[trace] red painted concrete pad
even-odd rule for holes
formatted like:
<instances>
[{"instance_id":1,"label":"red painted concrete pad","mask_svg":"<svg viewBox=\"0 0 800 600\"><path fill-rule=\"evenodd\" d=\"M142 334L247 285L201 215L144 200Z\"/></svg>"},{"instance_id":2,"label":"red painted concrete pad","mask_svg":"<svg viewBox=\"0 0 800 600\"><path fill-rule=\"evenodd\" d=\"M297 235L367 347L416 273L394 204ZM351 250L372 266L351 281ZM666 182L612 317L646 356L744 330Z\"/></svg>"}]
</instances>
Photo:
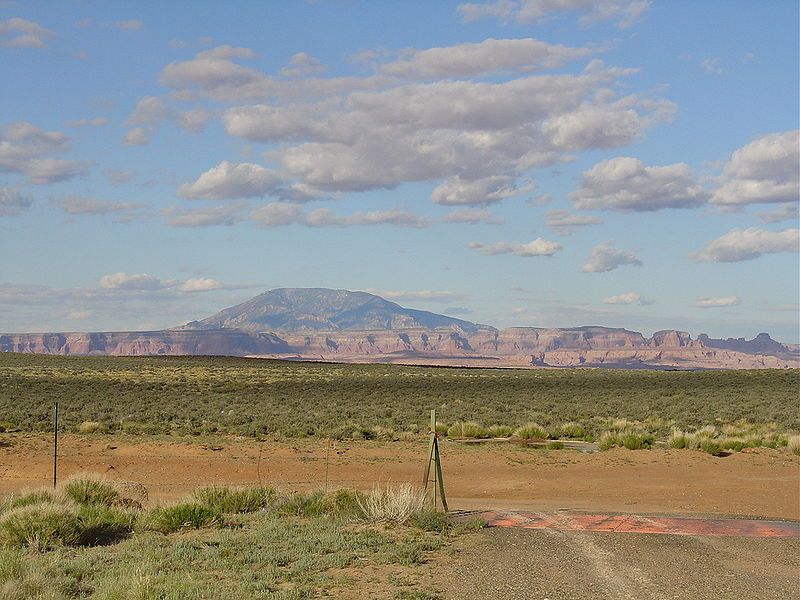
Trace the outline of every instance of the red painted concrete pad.
<instances>
[{"instance_id":1,"label":"red painted concrete pad","mask_svg":"<svg viewBox=\"0 0 800 600\"><path fill-rule=\"evenodd\" d=\"M577 531L715 536L727 536L800 538L800 521L779 521L674 517L648 517L636 515L599 515L562 512L554 513L512 512L488 511L481 514L490 527L512 527L532 529L552 529L566 531Z\"/></svg>"}]
</instances>

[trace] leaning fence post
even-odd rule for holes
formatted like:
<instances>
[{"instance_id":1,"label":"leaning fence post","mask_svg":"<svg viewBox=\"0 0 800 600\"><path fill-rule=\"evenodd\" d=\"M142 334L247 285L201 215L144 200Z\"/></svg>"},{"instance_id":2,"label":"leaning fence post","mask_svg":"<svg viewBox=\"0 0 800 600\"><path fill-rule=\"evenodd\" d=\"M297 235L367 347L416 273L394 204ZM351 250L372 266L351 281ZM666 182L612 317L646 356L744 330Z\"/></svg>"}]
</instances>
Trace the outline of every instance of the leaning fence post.
<instances>
[{"instance_id":1,"label":"leaning fence post","mask_svg":"<svg viewBox=\"0 0 800 600\"><path fill-rule=\"evenodd\" d=\"M438 435L436 429L436 417L435 410L431 410L431 422L429 438L429 447L423 479L423 497L427 495L427 489L430 477L431 462L434 463L433 485L432 500L434 509L436 509L437 503L437 492L440 494L443 508L447 513L448 509L442 474L441 461L438 442Z\"/></svg>"},{"instance_id":2,"label":"leaning fence post","mask_svg":"<svg viewBox=\"0 0 800 600\"><path fill-rule=\"evenodd\" d=\"M57 472L58 450L58 404L56 401L54 408L54 417L53 440L53 488L55 489L57 485Z\"/></svg>"}]
</instances>

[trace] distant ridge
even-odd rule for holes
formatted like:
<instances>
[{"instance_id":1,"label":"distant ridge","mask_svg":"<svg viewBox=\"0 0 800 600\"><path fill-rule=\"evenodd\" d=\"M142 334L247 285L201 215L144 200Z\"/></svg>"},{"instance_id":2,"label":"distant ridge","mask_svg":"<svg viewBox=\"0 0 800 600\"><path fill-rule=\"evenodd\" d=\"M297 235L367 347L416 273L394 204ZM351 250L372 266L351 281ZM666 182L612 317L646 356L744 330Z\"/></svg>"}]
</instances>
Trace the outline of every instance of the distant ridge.
<instances>
[{"instance_id":1,"label":"distant ridge","mask_svg":"<svg viewBox=\"0 0 800 600\"><path fill-rule=\"evenodd\" d=\"M471 322L426 311L408 309L375 295L366 292L317 288L280 288L267 291L241 304L227 308L205 319L188 323L180 329L214 329L229 328L255 332L337 331L456 328L469 333L477 331L479 327Z\"/></svg>"},{"instance_id":2,"label":"distant ridge","mask_svg":"<svg viewBox=\"0 0 800 600\"><path fill-rule=\"evenodd\" d=\"M669 330L657 331L649 338L629 329L594 326L562 328L526 327L496 328L430 312L406 308L367 292L315 288L281 288L268 291L238 305L229 307L207 318L167 330L138 332L0 334L0 351L57 354L102 355L220 355L363 363L392 363L451 366L528 367L593 367L639 369L713 369L800 368L800 349L780 343L764 332L753 339L713 339L704 334L693 340L688 332Z\"/></svg>"}]
</instances>

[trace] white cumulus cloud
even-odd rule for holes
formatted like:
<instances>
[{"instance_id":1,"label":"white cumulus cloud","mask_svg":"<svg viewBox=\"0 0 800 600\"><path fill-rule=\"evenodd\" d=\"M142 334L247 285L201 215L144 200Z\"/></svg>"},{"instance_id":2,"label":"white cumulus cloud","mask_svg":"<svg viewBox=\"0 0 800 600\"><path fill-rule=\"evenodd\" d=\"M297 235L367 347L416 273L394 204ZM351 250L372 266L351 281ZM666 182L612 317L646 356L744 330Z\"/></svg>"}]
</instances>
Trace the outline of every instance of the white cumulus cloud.
<instances>
[{"instance_id":1,"label":"white cumulus cloud","mask_svg":"<svg viewBox=\"0 0 800 600\"><path fill-rule=\"evenodd\" d=\"M487 244L476 242L469 243L469 247L487 255L493 255L508 254L521 257L551 256L563 248L560 244L542 238L538 238L527 243L515 242L506 242L502 241L491 244Z\"/></svg>"},{"instance_id":2,"label":"white cumulus cloud","mask_svg":"<svg viewBox=\"0 0 800 600\"><path fill-rule=\"evenodd\" d=\"M737 262L751 260L766 254L781 253L797 253L800 249L800 229L794 228L781 231L769 231L753 227L745 229L733 229L725 234L705 244L700 250L693 254L694 260L701 262Z\"/></svg>"},{"instance_id":3,"label":"white cumulus cloud","mask_svg":"<svg viewBox=\"0 0 800 600\"><path fill-rule=\"evenodd\" d=\"M625 265L641 266L643 263L633 253L615 248L612 242L605 242L595 246L591 249L589 257L586 263L582 267L581 271L586 273L607 272Z\"/></svg>"},{"instance_id":4,"label":"white cumulus cloud","mask_svg":"<svg viewBox=\"0 0 800 600\"><path fill-rule=\"evenodd\" d=\"M642 298L640 294L633 292L627 292L625 293L604 298L602 302L605 304L627 305L634 304L642 304Z\"/></svg>"},{"instance_id":5,"label":"white cumulus cloud","mask_svg":"<svg viewBox=\"0 0 800 600\"><path fill-rule=\"evenodd\" d=\"M695 304L696 307L701 308L714 308L736 306L741 304L741 299L737 296L730 296L726 297L700 297Z\"/></svg>"},{"instance_id":6,"label":"white cumulus cloud","mask_svg":"<svg viewBox=\"0 0 800 600\"><path fill-rule=\"evenodd\" d=\"M696 180L687 164L681 163L664 166L645 166L640 160L629 157L620 157L601 161L583 173L580 187L569 195L575 207L579 209L605 209L629 212L654 211L666 208L694 208L707 201L708 193Z\"/></svg>"},{"instance_id":7,"label":"white cumulus cloud","mask_svg":"<svg viewBox=\"0 0 800 600\"><path fill-rule=\"evenodd\" d=\"M724 166L720 186L715 190L711 201L716 204L726 206L739 206L747 204L798 202L800 193L800 130L793 130L780 133L773 133L759 137L734 152Z\"/></svg>"},{"instance_id":8,"label":"white cumulus cloud","mask_svg":"<svg viewBox=\"0 0 800 600\"><path fill-rule=\"evenodd\" d=\"M178 190L178 195L185 198L215 200L241 198L260 197L266 195L275 190L281 181L281 177L274 171L253 163L234 163L223 161L216 166L201 174L194 182L181 185Z\"/></svg>"}]
</instances>

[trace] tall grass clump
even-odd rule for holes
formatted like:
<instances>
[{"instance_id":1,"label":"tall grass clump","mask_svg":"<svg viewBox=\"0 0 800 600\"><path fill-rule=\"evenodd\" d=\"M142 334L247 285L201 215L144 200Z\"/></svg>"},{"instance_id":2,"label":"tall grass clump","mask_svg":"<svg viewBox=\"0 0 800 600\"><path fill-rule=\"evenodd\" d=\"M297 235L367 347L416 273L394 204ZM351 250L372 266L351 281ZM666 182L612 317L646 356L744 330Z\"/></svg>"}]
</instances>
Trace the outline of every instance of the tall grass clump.
<instances>
[{"instance_id":1,"label":"tall grass clump","mask_svg":"<svg viewBox=\"0 0 800 600\"><path fill-rule=\"evenodd\" d=\"M789 437L788 436L787 445L791 452L796 455L800 455L800 435L793 435Z\"/></svg>"},{"instance_id":2,"label":"tall grass clump","mask_svg":"<svg viewBox=\"0 0 800 600\"><path fill-rule=\"evenodd\" d=\"M478 423L471 421L467 422L457 421L450 426L447 431L447 436L451 438L461 438L484 439L490 437L488 430Z\"/></svg>"},{"instance_id":3,"label":"tall grass clump","mask_svg":"<svg viewBox=\"0 0 800 600\"><path fill-rule=\"evenodd\" d=\"M195 502L184 502L173 506L152 510L148 516L145 527L148 529L166 534L189 529L196 529L221 525L223 521L221 512L217 509Z\"/></svg>"},{"instance_id":4,"label":"tall grass clump","mask_svg":"<svg viewBox=\"0 0 800 600\"><path fill-rule=\"evenodd\" d=\"M530 422L515 431L515 435L520 438L526 440L545 440L548 436L546 429L537 423Z\"/></svg>"},{"instance_id":5,"label":"tall grass clump","mask_svg":"<svg viewBox=\"0 0 800 600\"><path fill-rule=\"evenodd\" d=\"M564 437L568 438L577 439L583 438L586 434L585 429L581 424L574 422L569 422L561 425L559 429L559 434Z\"/></svg>"},{"instance_id":6,"label":"tall grass clump","mask_svg":"<svg viewBox=\"0 0 800 600\"><path fill-rule=\"evenodd\" d=\"M108 428L102 423L97 421L82 421L76 428L77 432L81 434L103 433L107 432Z\"/></svg>"},{"instance_id":7,"label":"tall grass clump","mask_svg":"<svg viewBox=\"0 0 800 600\"><path fill-rule=\"evenodd\" d=\"M655 440L653 435L648 433L629 431L606 431L600 438L598 442L598 446L600 450L607 450L613 447L623 447L630 450L649 449Z\"/></svg>"},{"instance_id":8,"label":"tall grass clump","mask_svg":"<svg viewBox=\"0 0 800 600\"><path fill-rule=\"evenodd\" d=\"M272 488L264 487L242 488L231 488L223 486L213 486L197 489L192 494L192 500L223 513L247 513L269 508L278 498L277 492Z\"/></svg>"},{"instance_id":9,"label":"tall grass clump","mask_svg":"<svg viewBox=\"0 0 800 600\"><path fill-rule=\"evenodd\" d=\"M403 484L395 487L388 486L384 489L375 487L358 503L366 521L373 523L380 523L401 524L405 523L413 516L421 510L424 498L420 490L409 484Z\"/></svg>"},{"instance_id":10,"label":"tall grass clump","mask_svg":"<svg viewBox=\"0 0 800 600\"><path fill-rule=\"evenodd\" d=\"M296 493L280 501L275 509L280 513L296 516L313 517L324 516L338 518L345 518L360 517L362 513L360 505L363 501L363 495L360 491L345 489L340 489L327 494L319 491L306 494Z\"/></svg>"},{"instance_id":11,"label":"tall grass clump","mask_svg":"<svg viewBox=\"0 0 800 600\"><path fill-rule=\"evenodd\" d=\"M513 434L514 430L512 427L504 425L495 424L489 427L488 430L489 437L494 438L505 438L509 437Z\"/></svg>"},{"instance_id":12,"label":"tall grass clump","mask_svg":"<svg viewBox=\"0 0 800 600\"><path fill-rule=\"evenodd\" d=\"M61 496L80 505L98 505L111 506L120 501L121 496L114 484L101 476L84 473L69 478L58 488Z\"/></svg>"},{"instance_id":13,"label":"tall grass clump","mask_svg":"<svg viewBox=\"0 0 800 600\"><path fill-rule=\"evenodd\" d=\"M12 546L28 548L35 551L42 552L63 545L69 546L79 543L82 528L76 509L71 506L59 503L47 502L43 502L11 509L0 516L0 540L4 543Z\"/></svg>"}]
</instances>

